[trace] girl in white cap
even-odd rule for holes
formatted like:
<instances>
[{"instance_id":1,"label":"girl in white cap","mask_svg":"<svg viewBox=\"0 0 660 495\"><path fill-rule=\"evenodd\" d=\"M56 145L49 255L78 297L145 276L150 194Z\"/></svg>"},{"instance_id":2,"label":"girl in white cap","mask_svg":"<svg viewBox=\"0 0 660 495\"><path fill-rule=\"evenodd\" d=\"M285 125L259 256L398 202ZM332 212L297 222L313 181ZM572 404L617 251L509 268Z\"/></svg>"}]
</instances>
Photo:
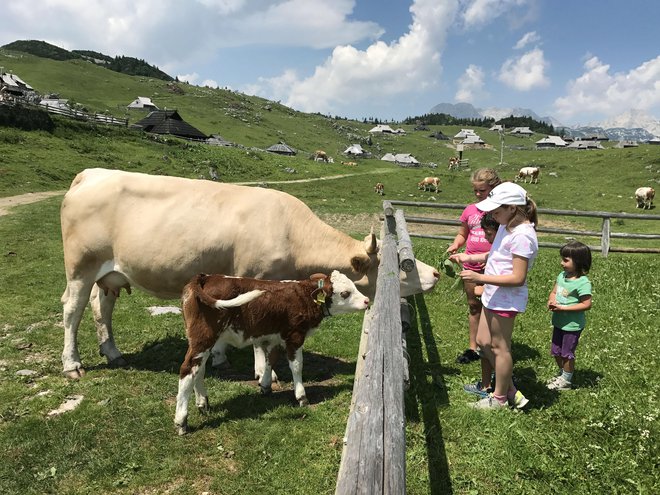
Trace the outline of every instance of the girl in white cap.
<instances>
[{"instance_id":1,"label":"girl in white cap","mask_svg":"<svg viewBox=\"0 0 660 495\"><path fill-rule=\"evenodd\" d=\"M484 285L484 291L481 300L483 307L477 333L477 342L483 354L493 365L497 379L493 393L475 403L475 408L495 409L509 406L522 408L529 402L512 382L513 361L511 351L511 339L516 315L525 311L528 299L526 277L538 253L538 243L535 228L538 221L535 202L527 197L525 189L511 182L505 182L492 189L487 198L475 205L479 210L489 212L500 225L489 253L467 255L463 252L449 257L461 263L473 263L486 262L484 274L466 269L459 274L463 280Z\"/></svg>"}]
</instances>

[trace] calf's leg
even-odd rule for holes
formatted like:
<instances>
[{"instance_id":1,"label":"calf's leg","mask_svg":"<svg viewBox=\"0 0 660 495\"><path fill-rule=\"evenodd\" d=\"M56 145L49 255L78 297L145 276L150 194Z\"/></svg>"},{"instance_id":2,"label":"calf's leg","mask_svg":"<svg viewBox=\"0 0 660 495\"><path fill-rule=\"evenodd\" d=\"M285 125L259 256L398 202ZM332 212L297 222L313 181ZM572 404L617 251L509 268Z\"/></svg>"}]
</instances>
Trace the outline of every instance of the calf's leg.
<instances>
[{"instance_id":1,"label":"calf's leg","mask_svg":"<svg viewBox=\"0 0 660 495\"><path fill-rule=\"evenodd\" d=\"M183 435L189 433L189 428L187 420L188 412L188 404L193 388L196 395L196 404L201 409L208 409L208 399L204 385L198 381L203 381L204 375L203 367L208 357L210 350L207 350L200 353L195 352L190 344L181 368L178 389L174 422L176 430L179 435Z\"/></svg>"},{"instance_id":2,"label":"calf's leg","mask_svg":"<svg viewBox=\"0 0 660 495\"><path fill-rule=\"evenodd\" d=\"M293 359L288 360L293 379L295 397L301 407L308 405L308 402L302 380L303 358L302 351L302 347L295 350Z\"/></svg>"}]
</instances>

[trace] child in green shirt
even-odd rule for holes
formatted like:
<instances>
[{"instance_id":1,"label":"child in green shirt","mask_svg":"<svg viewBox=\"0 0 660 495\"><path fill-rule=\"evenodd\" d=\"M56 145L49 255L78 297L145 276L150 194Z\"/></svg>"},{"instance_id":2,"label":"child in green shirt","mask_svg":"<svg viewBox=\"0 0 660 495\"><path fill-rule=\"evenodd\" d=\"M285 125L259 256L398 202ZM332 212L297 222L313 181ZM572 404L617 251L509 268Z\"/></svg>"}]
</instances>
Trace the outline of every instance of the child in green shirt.
<instances>
[{"instance_id":1,"label":"child in green shirt","mask_svg":"<svg viewBox=\"0 0 660 495\"><path fill-rule=\"evenodd\" d=\"M549 297L547 305L552 314L553 331L551 349L551 354L555 359L559 368L559 374L547 382L547 387L552 390L567 390L571 388L575 365L575 351L582 331L586 324L585 312L591 308L592 302L592 292L591 283L587 276L591 266L591 250L584 244L576 241L572 241L560 248L562 272L558 276Z\"/></svg>"}]
</instances>

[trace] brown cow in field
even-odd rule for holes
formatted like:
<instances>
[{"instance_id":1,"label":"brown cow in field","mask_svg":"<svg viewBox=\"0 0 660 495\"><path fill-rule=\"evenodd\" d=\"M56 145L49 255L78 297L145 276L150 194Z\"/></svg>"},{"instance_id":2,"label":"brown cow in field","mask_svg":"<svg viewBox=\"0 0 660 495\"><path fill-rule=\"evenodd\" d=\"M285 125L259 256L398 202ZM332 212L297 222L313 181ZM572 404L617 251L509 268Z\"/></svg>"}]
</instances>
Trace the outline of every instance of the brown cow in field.
<instances>
[{"instance_id":1,"label":"brown cow in field","mask_svg":"<svg viewBox=\"0 0 660 495\"><path fill-rule=\"evenodd\" d=\"M426 191L429 191L433 189L436 193L439 191L440 179L437 177L426 177L418 183L418 189Z\"/></svg>"},{"instance_id":2,"label":"brown cow in field","mask_svg":"<svg viewBox=\"0 0 660 495\"><path fill-rule=\"evenodd\" d=\"M298 198L276 190L191 179L101 169L87 169L77 175L64 198L61 208L61 221L66 287L63 297L64 346L62 354L63 371L72 379L84 375L77 342L77 334L87 303L91 305L101 354L113 365L126 365L125 360L115 344L112 328L112 314L120 290L136 287L155 297L179 298L184 285L197 273L213 273L279 280L295 280L305 278L314 273L328 273L336 269L354 281L359 290L368 297L374 297L379 261L377 238L372 234L359 241L323 222ZM438 281L439 272L433 267L418 261L413 272L400 272L402 297L432 290ZM213 365L219 366L226 362L223 344L213 350ZM261 376L264 358L255 348L255 375Z\"/></svg>"},{"instance_id":3,"label":"brown cow in field","mask_svg":"<svg viewBox=\"0 0 660 495\"><path fill-rule=\"evenodd\" d=\"M322 161L327 163L329 160L328 156L326 152L322 150L316 150L312 157L314 161Z\"/></svg>"},{"instance_id":4,"label":"brown cow in field","mask_svg":"<svg viewBox=\"0 0 660 495\"><path fill-rule=\"evenodd\" d=\"M180 374L175 417L175 426L180 435L188 432L187 416L189 398L194 388L197 406L203 413L209 409L208 395L204 385L205 365L214 344L219 340L238 347L242 347L253 344L259 347L267 358L259 384L263 394L271 393L271 367L275 363L281 347L285 348L294 383L294 394L301 407L308 404L302 380L303 359L302 348L305 340L319 325L324 317L364 310L368 307L369 299L358 291L353 282L344 275L335 270L330 277L319 273L305 280L293 281L277 281L203 274L195 276L183 289L182 305L188 343L188 350L180 370Z\"/></svg>"},{"instance_id":5,"label":"brown cow in field","mask_svg":"<svg viewBox=\"0 0 660 495\"><path fill-rule=\"evenodd\" d=\"M384 184L380 182L378 182L374 187L374 192L375 192L380 195L384 195Z\"/></svg>"},{"instance_id":6,"label":"brown cow in field","mask_svg":"<svg viewBox=\"0 0 660 495\"><path fill-rule=\"evenodd\" d=\"M453 156L449 158L448 163L448 169L451 170L458 169L458 168L460 164L460 160L457 156Z\"/></svg>"},{"instance_id":7,"label":"brown cow in field","mask_svg":"<svg viewBox=\"0 0 660 495\"><path fill-rule=\"evenodd\" d=\"M653 202L655 194L655 190L650 187L641 187L636 190L635 194L636 202L636 208L649 209L653 206Z\"/></svg>"}]
</instances>

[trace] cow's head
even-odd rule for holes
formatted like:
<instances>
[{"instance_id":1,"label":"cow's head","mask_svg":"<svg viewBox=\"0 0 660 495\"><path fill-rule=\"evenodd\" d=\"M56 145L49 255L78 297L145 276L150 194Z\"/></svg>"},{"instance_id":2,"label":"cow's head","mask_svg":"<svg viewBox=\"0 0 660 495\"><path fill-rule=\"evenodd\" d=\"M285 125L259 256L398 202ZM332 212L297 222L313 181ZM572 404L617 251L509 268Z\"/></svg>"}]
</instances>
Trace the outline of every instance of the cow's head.
<instances>
[{"instance_id":1,"label":"cow's head","mask_svg":"<svg viewBox=\"0 0 660 495\"><path fill-rule=\"evenodd\" d=\"M380 262L379 255L379 242L373 232L365 237L365 255L355 256L351 259L351 266L356 273L365 275L354 283L364 294L373 299L376 291L376 284L378 273L378 267ZM401 297L405 297L416 294L431 291L435 286L439 279L439 272L433 267L415 259L415 266L411 272L399 271L400 279L400 293Z\"/></svg>"}]
</instances>

